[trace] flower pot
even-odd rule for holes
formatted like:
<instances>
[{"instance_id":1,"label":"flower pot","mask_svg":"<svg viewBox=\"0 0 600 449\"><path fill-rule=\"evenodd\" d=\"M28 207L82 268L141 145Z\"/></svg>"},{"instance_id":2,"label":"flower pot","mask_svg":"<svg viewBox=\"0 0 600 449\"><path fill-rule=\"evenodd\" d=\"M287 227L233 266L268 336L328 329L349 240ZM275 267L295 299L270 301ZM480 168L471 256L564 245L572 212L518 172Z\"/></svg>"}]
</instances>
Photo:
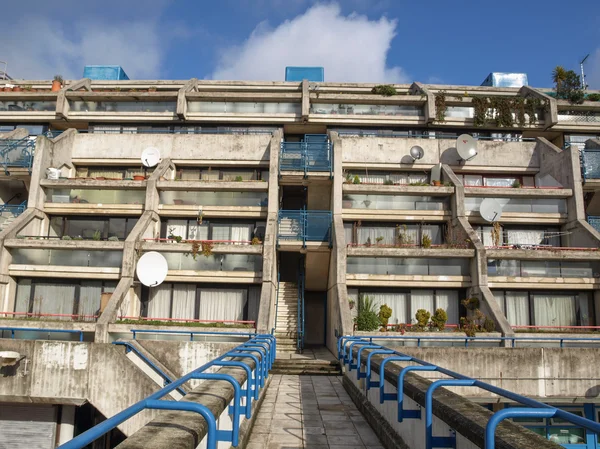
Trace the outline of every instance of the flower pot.
<instances>
[{"instance_id":1,"label":"flower pot","mask_svg":"<svg viewBox=\"0 0 600 449\"><path fill-rule=\"evenodd\" d=\"M442 186L442 185L441 181L433 181L433 186L438 186L436 187Z\"/></svg>"},{"instance_id":2,"label":"flower pot","mask_svg":"<svg viewBox=\"0 0 600 449\"><path fill-rule=\"evenodd\" d=\"M97 177L94 179L99 180L104 180L107 178L103 177Z\"/></svg>"},{"instance_id":3,"label":"flower pot","mask_svg":"<svg viewBox=\"0 0 600 449\"><path fill-rule=\"evenodd\" d=\"M11 91L18 92L22 91L22 88L19 86L15 86L11 89L13 90Z\"/></svg>"},{"instance_id":4,"label":"flower pot","mask_svg":"<svg viewBox=\"0 0 600 449\"><path fill-rule=\"evenodd\" d=\"M173 200L175 205L183 205L184 201L179 199L174 199L176 200Z\"/></svg>"},{"instance_id":5,"label":"flower pot","mask_svg":"<svg viewBox=\"0 0 600 449\"><path fill-rule=\"evenodd\" d=\"M145 176L141 175L134 175L133 177L134 181L143 181L147 178Z\"/></svg>"},{"instance_id":6,"label":"flower pot","mask_svg":"<svg viewBox=\"0 0 600 449\"><path fill-rule=\"evenodd\" d=\"M55 80L52 81L52 86L51 91L54 92L60 91L62 86L60 82L61 81Z\"/></svg>"}]
</instances>

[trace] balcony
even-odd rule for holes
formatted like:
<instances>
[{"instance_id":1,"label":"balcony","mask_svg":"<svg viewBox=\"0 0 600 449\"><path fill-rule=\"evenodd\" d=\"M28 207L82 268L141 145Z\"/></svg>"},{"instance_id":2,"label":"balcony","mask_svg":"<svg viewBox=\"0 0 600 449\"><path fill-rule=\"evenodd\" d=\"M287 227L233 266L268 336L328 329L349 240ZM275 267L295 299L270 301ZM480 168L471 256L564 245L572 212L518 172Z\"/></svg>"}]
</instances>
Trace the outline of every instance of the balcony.
<instances>
[{"instance_id":1,"label":"balcony","mask_svg":"<svg viewBox=\"0 0 600 449\"><path fill-rule=\"evenodd\" d=\"M35 146L35 141L27 137L19 140L15 139L0 139L0 162L4 168L4 172L7 176L11 174L15 175L19 174L26 175L30 175L32 165Z\"/></svg>"},{"instance_id":2,"label":"balcony","mask_svg":"<svg viewBox=\"0 0 600 449\"><path fill-rule=\"evenodd\" d=\"M251 182L245 183L233 182L228 187L239 189L235 191L222 190L216 191L161 190L159 194L160 201L159 210L161 215L175 217L199 217L210 218L214 217L233 218L262 218L266 217L268 201L268 194L265 190L268 184L263 182ZM172 188L177 182L161 181L158 188ZM246 184L250 191L240 191L243 187L239 184ZM209 184L203 188L215 188L214 184ZM182 188L186 187L186 182L182 182ZM251 191L256 189L264 191Z\"/></svg>"},{"instance_id":3,"label":"balcony","mask_svg":"<svg viewBox=\"0 0 600 449\"><path fill-rule=\"evenodd\" d=\"M332 215L330 211L280 210L278 218L278 245L284 245L288 246L301 245L302 249L308 246L322 246L324 242L330 247L332 243L331 227L332 225Z\"/></svg>"},{"instance_id":4,"label":"balcony","mask_svg":"<svg viewBox=\"0 0 600 449\"><path fill-rule=\"evenodd\" d=\"M343 216L344 220L352 220L405 221L425 221L434 222L445 221L451 217L449 196L453 191L453 187L403 187L402 191L410 189L408 193L423 194L427 191L427 196L382 194L373 194L345 193L350 189L357 192L359 187L365 192L365 187L375 187L375 186L358 186L344 185L344 194L342 200ZM394 190L399 191L399 187L391 186L379 186L378 189L390 192Z\"/></svg>"},{"instance_id":5,"label":"balcony","mask_svg":"<svg viewBox=\"0 0 600 449\"><path fill-rule=\"evenodd\" d=\"M142 213L144 207L146 194L144 182L128 181L120 181L120 189L105 189L75 188L46 188L46 196L45 211L54 214L101 214L124 215L138 215ZM91 185L97 186L116 181L87 181ZM43 186L61 181L46 181L41 182ZM124 183L132 183L127 191Z\"/></svg>"},{"instance_id":6,"label":"balcony","mask_svg":"<svg viewBox=\"0 0 600 449\"><path fill-rule=\"evenodd\" d=\"M291 172L301 172L306 178L309 172L324 173L328 173L331 178L332 174L332 145L326 135L305 135L305 140L301 142L281 142L279 167L280 175L282 171Z\"/></svg>"},{"instance_id":7,"label":"balcony","mask_svg":"<svg viewBox=\"0 0 600 449\"><path fill-rule=\"evenodd\" d=\"M564 223L567 217L567 202L565 198L548 198L548 196L564 196L571 191L565 192L565 188L564 189L550 190L547 196L542 198L535 197L531 198L512 198L496 196L491 190L486 198L495 198L502 207L502 213L500 221L503 223L517 223L528 224L532 222L539 224L560 224ZM465 198L465 211L469 221L477 223L484 223L485 221L481 218L479 210L484 197L471 196ZM511 193L520 193L522 189L505 189L511 191ZM528 190L523 191L526 195Z\"/></svg>"}]
</instances>

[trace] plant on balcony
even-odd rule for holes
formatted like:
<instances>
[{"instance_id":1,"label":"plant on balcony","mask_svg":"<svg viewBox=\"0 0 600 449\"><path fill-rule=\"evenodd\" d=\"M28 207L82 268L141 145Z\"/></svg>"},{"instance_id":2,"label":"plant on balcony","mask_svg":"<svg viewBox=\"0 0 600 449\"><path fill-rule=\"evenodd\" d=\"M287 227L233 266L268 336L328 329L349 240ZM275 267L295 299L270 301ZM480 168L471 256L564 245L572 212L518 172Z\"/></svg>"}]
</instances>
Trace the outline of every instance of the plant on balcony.
<instances>
[{"instance_id":1,"label":"plant on balcony","mask_svg":"<svg viewBox=\"0 0 600 449\"><path fill-rule=\"evenodd\" d=\"M157 87L155 86L149 86L148 91L149 92L155 92L157 91Z\"/></svg>"},{"instance_id":2,"label":"plant on balcony","mask_svg":"<svg viewBox=\"0 0 600 449\"><path fill-rule=\"evenodd\" d=\"M446 323L448 319L447 313L444 309L440 308L437 308L431 318L432 326L432 327L437 329L439 331L443 331L445 327Z\"/></svg>"},{"instance_id":3,"label":"plant on balcony","mask_svg":"<svg viewBox=\"0 0 600 449\"><path fill-rule=\"evenodd\" d=\"M355 184L361 184L361 180L359 176L357 175L356 174L353 178L353 179L352 183Z\"/></svg>"},{"instance_id":4,"label":"plant on balcony","mask_svg":"<svg viewBox=\"0 0 600 449\"><path fill-rule=\"evenodd\" d=\"M386 185L394 185L394 183L391 179L387 179L385 180L384 180L383 184Z\"/></svg>"},{"instance_id":5,"label":"plant on balcony","mask_svg":"<svg viewBox=\"0 0 600 449\"><path fill-rule=\"evenodd\" d=\"M584 90L583 90L580 76L570 69L568 71L561 66L556 66L552 73L552 79L555 85L556 98L568 100L572 104L580 104L584 102L585 96Z\"/></svg>"},{"instance_id":6,"label":"plant on balcony","mask_svg":"<svg viewBox=\"0 0 600 449\"><path fill-rule=\"evenodd\" d=\"M82 236L80 235L73 237L73 240L77 240L79 241L84 240Z\"/></svg>"},{"instance_id":7,"label":"plant on balcony","mask_svg":"<svg viewBox=\"0 0 600 449\"><path fill-rule=\"evenodd\" d=\"M371 91L372 94L386 96L393 96L398 94L398 93L394 86L390 85L378 85L374 87L373 87Z\"/></svg>"},{"instance_id":8,"label":"plant on balcony","mask_svg":"<svg viewBox=\"0 0 600 449\"><path fill-rule=\"evenodd\" d=\"M118 243L119 239L117 236L116 236L110 236L109 238L108 236L108 241L117 241Z\"/></svg>"},{"instance_id":9,"label":"plant on balcony","mask_svg":"<svg viewBox=\"0 0 600 449\"><path fill-rule=\"evenodd\" d=\"M257 237L253 237L251 241L251 245L253 245L253 246L262 244L262 241Z\"/></svg>"},{"instance_id":10,"label":"plant on balcony","mask_svg":"<svg viewBox=\"0 0 600 449\"><path fill-rule=\"evenodd\" d=\"M353 309L355 305L355 301L351 299L348 301L349 309L353 310L351 309Z\"/></svg>"},{"instance_id":11,"label":"plant on balcony","mask_svg":"<svg viewBox=\"0 0 600 449\"><path fill-rule=\"evenodd\" d=\"M60 91L64 82L64 80L62 76L60 75L55 75L53 80L52 83L51 91L53 92Z\"/></svg>"},{"instance_id":12,"label":"plant on balcony","mask_svg":"<svg viewBox=\"0 0 600 449\"><path fill-rule=\"evenodd\" d=\"M386 330L387 332L387 327L389 319L392 315L392 309L386 304L382 304L380 308L378 315L381 325L381 331L385 332Z\"/></svg>"},{"instance_id":13,"label":"plant on balcony","mask_svg":"<svg viewBox=\"0 0 600 449\"><path fill-rule=\"evenodd\" d=\"M373 331L378 329L380 325L380 320L377 312L376 311L376 305L373 300L373 299L368 296L360 296L358 303L358 314L355 320L356 320L357 330L362 331Z\"/></svg>"},{"instance_id":14,"label":"plant on balcony","mask_svg":"<svg viewBox=\"0 0 600 449\"><path fill-rule=\"evenodd\" d=\"M427 249L431 247L432 241L431 237L427 234L423 234L421 243L423 248Z\"/></svg>"},{"instance_id":15,"label":"plant on balcony","mask_svg":"<svg viewBox=\"0 0 600 449\"><path fill-rule=\"evenodd\" d=\"M211 256L213 253L213 243L209 241L202 241L201 244L201 251L204 256L207 257Z\"/></svg>"},{"instance_id":16,"label":"plant on balcony","mask_svg":"<svg viewBox=\"0 0 600 449\"><path fill-rule=\"evenodd\" d=\"M241 182L243 181L243 177L241 176L236 176L234 180L236 182Z\"/></svg>"},{"instance_id":17,"label":"plant on balcony","mask_svg":"<svg viewBox=\"0 0 600 449\"><path fill-rule=\"evenodd\" d=\"M423 309L418 309L415 315L415 318L417 322L416 329L414 330L418 330L423 331L427 326L429 322L431 315L427 310Z\"/></svg>"},{"instance_id":18,"label":"plant on balcony","mask_svg":"<svg viewBox=\"0 0 600 449\"><path fill-rule=\"evenodd\" d=\"M587 95L585 99L588 101L600 101L600 94L598 93L594 93L590 94L587 94Z\"/></svg>"},{"instance_id":19,"label":"plant on balcony","mask_svg":"<svg viewBox=\"0 0 600 449\"><path fill-rule=\"evenodd\" d=\"M175 228L173 227L169 227L168 230L168 239L171 240L175 241L177 243L181 243L182 239L183 240L182 236L176 235L174 234Z\"/></svg>"},{"instance_id":20,"label":"plant on balcony","mask_svg":"<svg viewBox=\"0 0 600 449\"><path fill-rule=\"evenodd\" d=\"M436 121L440 122L444 122L447 109L446 98L446 92L442 90L435 94L435 107Z\"/></svg>"},{"instance_id":21,"label":"plant on balcony","mask_svg":"<svg viewBox=\"0 0 600 449\"><path fill-rule=\"evenodd\" d=\"M93 232L92 239L95 241L100 241L102 237L101 231L97 230Z\"/></svg>"},{"instance_id":22,"label":"plant on balcony","mask_svg":"<svg viewBox=\"0 0 600 449\"><path fill-rule=\"evenodd\" d=\"M68 241L72 240L72 239L69 235L65 235L63 236L62 236L61 240Z\"/></svg>"},{"instance_id":23,"label":"plant on balcony","mask_svg":"<svg viewBox=\"0 0 600 449\"><path fill-rule=\"evenodd\" d=\"M367 247L371 247L372 245L371 239L369 236L365 242L365 246Z\"/></svg>"},{"instance_id":24,"label":"plant on balcony","mask_svg":"<svg viewBox=\"0 0 600 449\"><path fill-rule=\"evenodd\" d=\"M410 237L408 234L408 228L406 224L402 224L404 225L397 225L396 228L397 234L397 238L396 238L398 246L403 246L411 243Z\"/></svg>"},{"instance_id":25,"label":"plant on balcony","mask_svg":"<svg viewBox=\"0 0 600 449\"><path fill-rule=\"evenodd\" d=\"M474 110L474 116L473 118L474 122L474 126L480 127L485 125L487 118L489 106L487 97L472 97L472 103Z\"/></svg>"},{"instance_id":26,"label":"plant on balcony","mask_svg":"<svg viewBox=\"0 0 600 449\"><path fill-rule=\"evenodd\" d=\"M472 296L472 297L464 299L461 304L468 310L473 311L477 309L478 309L480 304L479 299L477 296Z\"/></svg>"},{"instance_id":27,"label":"plant on balcony","mask_svg":"<svg viewBox=\"0 0 600 449\"><path fill-rule=\"evenodd\" d=\"M191 244L190 255L192 256L194 260L197 260L198 255L201 251L201 246L199 242L197 241L193 241Z\"/></svg>"},{"instance_id":28,"label":"plant on balcony","mask_svg":"<svg viewBox=\"0 0 600 449\"><path fill-rule=\"evenodd\" d=\"M377 237L376 238L376 244L378 245L382 244L381 243L384 239L384 237L383 236L379 236Z\"/></svg>"},{"instance_id":29,"label":"plant on balcony","mask_svg":"<svg viewBox=\"0 0 600 449\"><path fill-rule=\"evenodd\" d=\"M512 185L513 188L520 188L522 187L520 182L519 180L515 180Z\"/></svg>"},{"instance_id":30,"label":"plant on balcony","mask_svg":"<svg viewBox=\"0 0 600 449\"><path fill-rule=\"evenodd\" d=\"M507 97L495 96L490 98L490 105L494 112L494 116L495 124L498 127L510 128L514 126L515 122L513 115L513 111L514 99Z\"/></svg>"},{"instance_id":31,"label":"plant on balcony","mask_svg":"<svg viewBox=\"0 0 600 449\"><path fill-rule=\"evenodd\" d=\"M432 185L426 182L424 182L418 181L420 182L412 182L408 185L411 186L429 186Z\"/></svg>"},{"instance_id":32,"label":"plant on balcony","mask_svg":"<svg viewBox=\"0 0 600 449\"><path fill-rule=\"evenodd\" d=\"M493 226L492 227L491 234L493 246L497 246L496 247L500 246L501 240L502 242L502 228L499 222L494 222Z\"/></svg>"}]
</instances>

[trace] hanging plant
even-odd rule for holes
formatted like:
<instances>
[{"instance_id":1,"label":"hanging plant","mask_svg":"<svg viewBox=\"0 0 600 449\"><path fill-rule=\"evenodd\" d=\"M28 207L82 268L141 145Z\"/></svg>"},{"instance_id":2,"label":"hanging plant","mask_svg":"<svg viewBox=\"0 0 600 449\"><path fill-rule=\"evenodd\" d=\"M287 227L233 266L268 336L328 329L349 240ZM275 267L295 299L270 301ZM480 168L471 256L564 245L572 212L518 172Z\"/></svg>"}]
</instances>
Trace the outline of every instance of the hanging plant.
<instances>
[{"instance_id":1,"label":"hanging plant","mask_svg":"<svg viewBox=\"0 0 600 449\"><path fill-rule=\"evenodd\" d=\"M525 106L526 100L522 97L515 97L513 100L513 107L516 117L516 121L520 128L524 128L526 125L526 110Z\"/></svg>"},{"instance_id":2,"label":"hanging plant","mask_svg":"<svg viewBox=\"0 0 600 449\"><path fill-rule=\"evenodd\" d=\"M192 244L191 248L190 253L194 260L196 260L199 253L200 253L200 249L201 247L199 242L197 241L193 241Z\"/></svg>"},{"instance_id":3,"label":"hanging plant","mask_svg":"<svg viewBox=\"0 0 600 449\"><path fill-rule=\"evenodd\" d=\"M509 128L514 126L514 122L512 110L512 98L502 97L491 97L490 100L496 126L499 127Z\"/></svg>"},{"instance_id":4,"label":"hanging plant","mask_svg":"<svg viewBox=\"0 0 600 449\"><path fill-rule=\"evenodd\" d=\"M374 87L373 87L371 91L371 93L380 95L385 96L393 96L398 94L397 91L394 86L390 85L378 85Z\"/></svg>"},{"instance_id":5,"label":"hanging plant","mask_svg":"<svg viewBox=\"0 0 600 449\"><path fill-rule=\"evenodd\" d=\"M525 111L528 116L529 126L535 126L537 123L536 113L542 108L547 106L547 102L542 100L538 98L527 98L525 105Z\"/></svg>"},{"instance_id":6,"label":"hanging plant","mask_svg":"<svg viewBox=\"0 0 600 449\"><path fill-rule=\"evenodd\" d=\"M499 222L494 222L491 232L492 241L494 246L496 247L500 246L501 239L502 233L502 228Z\"/></svg>"},{"instance_id":7,"label":"hanging plant","mask_svg":"<svg viewBox=\"0 0 600 449\"><path fill-rule=\"evenodd\" d=\"M474 126L484 126L486 122L489 107L488 98L484 97L472 97L472 102L474 109Z\"/></svg>"},{"instance_id":8,"label":"hanging plant","mask_svg":"<svg viewBox=\"0 0 600 449\"><path fill-rule=\"evenodd\" d=\"M447 110L446 99L446 91L440 91L435 94L435 97L436 121L441 122L445 122L445 115Z\"/></svg>"},{"instance_id":9,"label":"hanging plant","mask_svg":"<svg viewBox=\"0 0 600 449\"><path fill-rule=\"evenodd\" d=\"M209 241L203 241L201 242L202 254L206 257L208 257L212 255L213 254L212 249L213 251L213 243Z\"/></svg>"}]
</instances>

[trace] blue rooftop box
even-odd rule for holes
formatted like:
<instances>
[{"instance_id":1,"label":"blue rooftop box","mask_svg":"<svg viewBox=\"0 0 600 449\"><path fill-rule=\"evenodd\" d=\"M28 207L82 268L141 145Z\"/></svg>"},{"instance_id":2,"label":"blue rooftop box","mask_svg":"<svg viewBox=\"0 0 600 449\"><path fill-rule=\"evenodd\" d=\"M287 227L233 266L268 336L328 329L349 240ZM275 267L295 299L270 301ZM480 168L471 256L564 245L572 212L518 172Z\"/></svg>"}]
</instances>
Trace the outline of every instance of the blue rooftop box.
<instances>
[{"instance_id":1,"label":"blue rooftop box","mask_svg":"<svg viewBox=\"0 0 600 449\"><path fill-rule=\"evenodd\" d=\"M285 76L285 81L301 81L305 79L309 81L320 82L324 81L324 67L286 67Z\"/></svg>"},{"instance_id":2,"label":"blue rooftop box","mask_svg":"<svg viewBox=\"0 0 600 449\"><path fill-rule=\"evenodd\" d=\"M129 80L129 78L121 66L115 65L87 65L84 67L83 78L88 78L92 80Z\"/></svg>"},{"instance_id":3,"label":"blue rooftop box","mask_svg":"<svg viewBox=\"0 0 600 449\"><path fill-rule=\"evenodd\" d=\"M491 72L486 78L480 86L503 87L522 87L528 85L528 81L527 74L523 73L509 73Z\"/></svg>"}]
</instances>

